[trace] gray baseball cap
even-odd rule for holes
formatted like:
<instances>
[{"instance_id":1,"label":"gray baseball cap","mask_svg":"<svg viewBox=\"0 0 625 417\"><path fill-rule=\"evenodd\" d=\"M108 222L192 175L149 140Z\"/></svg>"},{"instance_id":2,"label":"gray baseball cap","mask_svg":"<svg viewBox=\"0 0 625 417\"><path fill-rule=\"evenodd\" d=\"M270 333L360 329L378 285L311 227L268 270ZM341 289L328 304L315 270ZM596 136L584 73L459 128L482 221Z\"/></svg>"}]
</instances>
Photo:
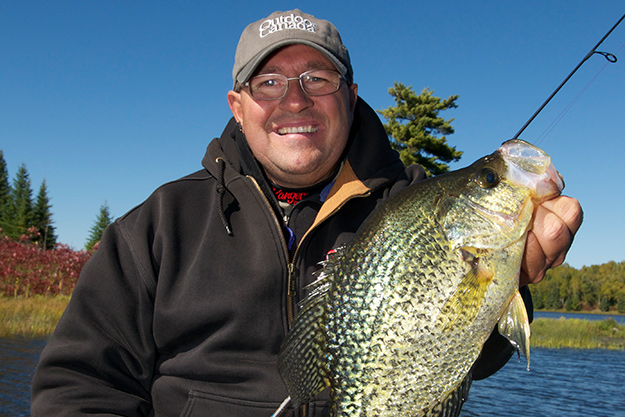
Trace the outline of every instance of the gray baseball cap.
<instances>
[{"instance_id":1,"label":"gray baseball cap","mask_svg":"<svg viewBox=\"0 0 625 417\"><path fill-rule=\"evenodd\" d=\"M337 70L343 75L350 85L353 81L353 72L348 51L343 44L339 33L335 26L327 20L320 19L296 9L289 11L277 11L265 18L250 24L244 30L241 36L236 50L233 71L234 85L248 81L260 63L274 51L284 46L294 44L302 44L310 46L320 51L335 65Z\"/></svg>"}]
</instances>

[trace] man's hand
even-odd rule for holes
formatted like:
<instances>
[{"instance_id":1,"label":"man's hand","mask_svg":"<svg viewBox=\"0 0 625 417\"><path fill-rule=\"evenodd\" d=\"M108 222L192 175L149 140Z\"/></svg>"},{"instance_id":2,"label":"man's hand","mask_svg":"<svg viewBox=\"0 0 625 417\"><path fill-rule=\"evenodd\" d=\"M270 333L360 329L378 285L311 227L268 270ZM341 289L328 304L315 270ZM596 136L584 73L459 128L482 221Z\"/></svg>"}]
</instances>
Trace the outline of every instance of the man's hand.
<instances>
[{"instance_id":1,"label":"man's hand","mask_svg":"<svg viewBox=\"0 0 625 417\"><path fill-rule=\"evenodd\" d=\"M571 245L575 234L581 225L583 218L583 214L580 204L576 199L565 196L560 196L543 203L537 207L532 228L528 235L521 268L520 285L540 282L549 268L559 266L564 262L565 256Z\"/></svg>"}]
</instances>

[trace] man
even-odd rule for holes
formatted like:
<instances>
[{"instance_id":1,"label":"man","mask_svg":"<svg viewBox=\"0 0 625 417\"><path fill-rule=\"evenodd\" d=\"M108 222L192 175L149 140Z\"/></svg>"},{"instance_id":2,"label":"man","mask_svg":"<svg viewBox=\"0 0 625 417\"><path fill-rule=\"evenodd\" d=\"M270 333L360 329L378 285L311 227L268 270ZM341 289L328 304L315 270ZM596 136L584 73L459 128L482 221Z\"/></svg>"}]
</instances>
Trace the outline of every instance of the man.
<instances>
[{"instance_id":1,"label":"man","mask_svg":"<svg viewBox=\"0 0 625 417\"><path fill-rule=\"evenodd\" d=\"M220 137L210 143L203 161L204 169L158 189L147 201L113 223L106 231L99 248L83 271L67 310L43 353L33 383L33 417L90 414L136 416L270 416L287 394L276 368L277 353L295 312L295 305L327 251L349 240L367 215L390 194L425 176L419 166L404 168L390 145L377 115L358 95L348 54L334 25L298 11L277 12L247 27L240 38L233 71L234 89L227 94L233 117ZM548 267L561 263L582 220L578 202L563 196L539 207L524 263L525 282L539 281ZM474 372L478 377L486 377L508 361L511 347L494 334ZM308 416L328 415L327 403L321 398L308 405Z\"/></svg>"}]
</instances>

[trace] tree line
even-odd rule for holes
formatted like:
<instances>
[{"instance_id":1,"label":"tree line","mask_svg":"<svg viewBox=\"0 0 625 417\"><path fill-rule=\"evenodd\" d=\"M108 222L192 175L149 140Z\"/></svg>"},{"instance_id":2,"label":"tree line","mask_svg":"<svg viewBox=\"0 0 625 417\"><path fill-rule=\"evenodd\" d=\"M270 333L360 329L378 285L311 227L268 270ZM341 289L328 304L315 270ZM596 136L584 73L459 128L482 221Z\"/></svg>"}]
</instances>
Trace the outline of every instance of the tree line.
<instances>
[{"instance_id":1,"label":"tree line","mask_svg":"<svg viewBox=\"0 0 625 417\"><path fill-rule=\"evenodd\" d=\"M599 265L585 266L578 270L566 264L549 270L541 282L531 287L533 301L536 309L561 310L571 311L594 310L608 311L615 310L621 313L625 313L625 261L617 262L612 261Z\"/></svg>"},{"instance_id":2,"label":"tree line","mask_svg":"<svg viewBox=\"0 0 625 417\"><path fill-rule=\"evenodd\" d=\"M3 152L0 149L0 235L15 241L32 243L45 250L53 249L57 244L57 237L51 210L52 206L50 200L45 179L41 183L37 194L34 199L30 176L24 163L19 167L11 183L9 179L9 174ZM90 250L100 239L105 227L112 221L108 206L105 202L101 207L95 222L89 234L85 249Z\"/></svg>"},{"instance_id":3,"label":"tree line","mask_svg":"<svg viewBox=\"0 0 625 417\"><path fill-rule=\"evenodd\" d=\"M44 249L50 249L54 247L57 239L52 221L51 208L45 180L42 181L38 194L34 200L29 175L24 163L19 167L11 185L9 181L9 176L3 153L0 149L0 233L14 240L27 240L37 244Z\"/></svg>"}]
</instances>

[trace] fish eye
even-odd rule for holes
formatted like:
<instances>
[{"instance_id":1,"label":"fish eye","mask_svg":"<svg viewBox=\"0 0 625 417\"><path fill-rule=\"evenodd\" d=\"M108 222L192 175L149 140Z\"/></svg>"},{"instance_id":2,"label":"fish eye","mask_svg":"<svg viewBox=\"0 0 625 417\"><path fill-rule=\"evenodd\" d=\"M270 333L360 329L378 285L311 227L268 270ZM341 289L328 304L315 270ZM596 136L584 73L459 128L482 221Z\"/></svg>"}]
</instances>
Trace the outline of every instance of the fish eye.
<instances>
[{"instance_id":1,"label":"fish eye","mask_svg":"<svg viewBox=\"0 0 625 417\"><path fill-rule=\"evenodd\" d=\"M478 185L482 188L486 189L493 188L498 185L500 180L497 172L490 168L483 168L478 170L475 175L475 179Z\"/></svg>"}]
</instances>

